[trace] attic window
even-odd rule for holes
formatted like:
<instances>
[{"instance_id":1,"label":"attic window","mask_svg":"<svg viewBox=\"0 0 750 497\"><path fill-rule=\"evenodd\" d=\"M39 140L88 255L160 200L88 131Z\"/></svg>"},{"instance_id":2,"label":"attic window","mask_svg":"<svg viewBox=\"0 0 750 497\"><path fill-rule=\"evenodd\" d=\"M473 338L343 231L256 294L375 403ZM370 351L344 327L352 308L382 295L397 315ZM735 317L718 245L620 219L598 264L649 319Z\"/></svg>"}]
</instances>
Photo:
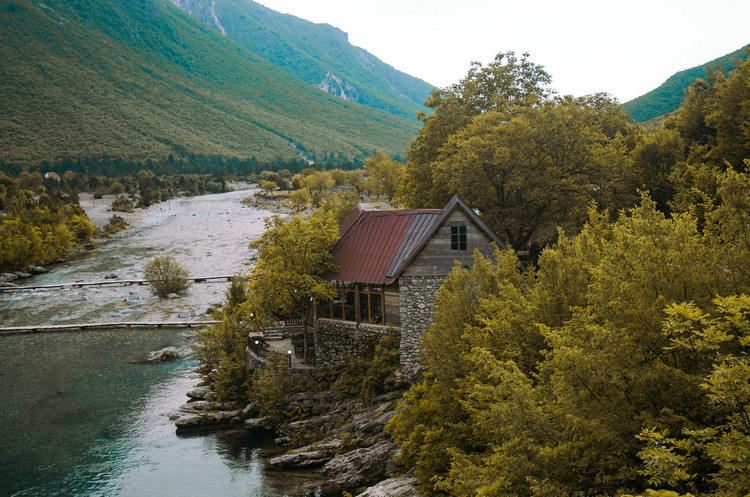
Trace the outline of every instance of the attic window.
<instances>
[{"instance_id":1,"label":"attic window","mask_svg":"<svg viewBox=\"0 0 750 497\"><path fill-rule=\"evenodd\" d=\"M451 226L451 250L467 250L467 234L465 224L460 226Z\"/></svg>"}]
</instances>

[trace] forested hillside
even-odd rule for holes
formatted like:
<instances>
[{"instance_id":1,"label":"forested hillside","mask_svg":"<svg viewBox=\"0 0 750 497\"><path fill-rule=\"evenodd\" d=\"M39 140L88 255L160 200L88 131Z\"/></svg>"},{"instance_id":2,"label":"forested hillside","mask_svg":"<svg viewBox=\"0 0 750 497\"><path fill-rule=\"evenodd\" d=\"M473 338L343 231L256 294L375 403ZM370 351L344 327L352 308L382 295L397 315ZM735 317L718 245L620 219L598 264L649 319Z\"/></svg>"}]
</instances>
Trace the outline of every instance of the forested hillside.
<instances>
[{"instance_id":1,"label":"forested hillside","mask_svg":"<svg viewBox=\"0 0 750 497\"><path fill-rule=\"evenodd\" d=\"M0 74L0 162L31 165L63 158L116 157L131 161L164 160L169 154L264 160L301 158L300 152L310 157L321 157L330 153L352 158L380 149L398 154L417 132L418 123L327 95L265 61L166 2L151 0L120 2L113 0L49 1L11 0L0 5L0 55L4 69Z\"/></svg>"},{"instance_id":2,"label":"forested hillside","mask_svg":"<svg viewBox=\"0 0 750 497\"><path fill-rule=\"evenodd\" d=\"M347 34L329 24L316 24L297 17L276 12L250 0L170 0L176 5L261 57L316 87L345 99L389 112L408 119L413 119L417 112L425 111L423 104L433 87L425 82L395 69L366 51L349 43Z\"/></svg>"},{"instance_id":3,"label":"forested hillside","mask_svg":"<svg viewBox=\"0 0 750 497\"><path fill-rule=\"evenodd\" d=\"M747 60L750 44L736 51L699 66L681 71L673 75L657 88L641 96L622 104L622 110L626 113L631 115L636 122L644 122L673 112L679 108L684 99L686 90L698 77L708 81L711 71L719 71L716 75L723 77L729 71L735 68L738 61Z\"/></svg>"}]
</instances>

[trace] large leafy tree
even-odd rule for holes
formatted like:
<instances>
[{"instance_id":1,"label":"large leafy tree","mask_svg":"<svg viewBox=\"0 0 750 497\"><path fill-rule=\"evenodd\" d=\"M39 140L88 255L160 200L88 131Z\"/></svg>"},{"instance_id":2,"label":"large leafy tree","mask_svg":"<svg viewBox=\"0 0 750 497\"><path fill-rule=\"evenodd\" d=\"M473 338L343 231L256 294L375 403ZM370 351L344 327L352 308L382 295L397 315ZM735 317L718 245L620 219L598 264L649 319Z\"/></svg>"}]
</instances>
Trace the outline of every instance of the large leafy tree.
<instances>
[{"instance_id":1,"label":"large leafy tree","mask_svg":"<svg viewBox=\"0 0 750 497\"><path fill-rule=\"evenodd\" d=\"M254 268L247 301L243 306L245 318L253 326L260 327L272 323L280 313L301 316L305 337L305 361L308 360L307 338L308 332L308 323L315 301L325 301L333 296L333 288L325 275L336 268L332 263L332 248L338 238L338 225L331 215L316 215L307 219L297 216L285 219L275 215L266 221L266 231L257 239L250 243L250 247L258 251L258 261Z\"/></svg>"},{"instance_id":2,"label":"large leafy tree","mask_svg":"<svg viewBox=\"0 0 750 497\"><path fill-rule=\"evenodd\" d=\"M377 152L364 163L363 167L368 176L366 185L371 194L382 195L392 200L398 189L403 172L404 165L401 163L392 159L383 152Z\"/></svg>"},{"instance_id":3,"label":"large leafy tree","mask_svg":"<svg viewBox=\"0 0 750 497\"><path fill-rule=\"evenodd\" d=\"M434 181L429 167L438 157L441 149L449 137L469 124L473 117L492 109L501 109L508 105L526 104L546 99L550 93L546 86L550 83L550 76L542 67L531 62L527 53L517 58L514 52L498 53L492 62L485 66L477 62L473 62L466 77L458 83L442 90L434 90L424 105L433 111L429 114L421 112L417 117L424 123L418 135L406 150L408 161L405 169L400 193L402 202L411 207L442 207L451 195L445 185Z\"/></svg>"},{"instance_id":4,"label":"large leafy tree","mask_svg":"<svg viewBox=\"0 0 750 497\"><path fill-rule=\"evenodd\" d=\"M622 137L628 128L625 117L610 100L600 95L582 98L569 97L546 101L535 105L505 105L502 109L491 109L473 118L468 125L448 139L432 169L433 181L459 194L480 210L484 217L503 237L507 243L517 249L526 249L530 244L544 245L554 237L558 226L577 230L583 223L588 205L595 200L602 205L621 207L632 198L627 188L633 183L629 178L632 168Z\"/></svg>"}]
</instances>

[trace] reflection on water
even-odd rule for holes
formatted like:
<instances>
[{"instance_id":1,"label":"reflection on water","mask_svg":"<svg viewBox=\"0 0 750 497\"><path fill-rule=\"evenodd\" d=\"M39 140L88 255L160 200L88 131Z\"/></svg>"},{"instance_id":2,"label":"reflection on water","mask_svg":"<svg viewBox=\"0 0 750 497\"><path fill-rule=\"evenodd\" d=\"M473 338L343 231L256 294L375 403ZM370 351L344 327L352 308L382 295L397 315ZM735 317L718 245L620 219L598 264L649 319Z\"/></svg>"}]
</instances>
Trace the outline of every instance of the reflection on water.
<instances>
[{"instance_id":1,"label":"reflection on water","mask_svg":"<svg viewBox=\"0 0 750 497\"><path fill-rule=\"evenodd\" d=\"M264 471L260 450L268 440L249 440L244 432L178 437L168 416L187 400L184 393L200 381L193 371L196 361L188 356L170 363L131 364L126 360L132 355L173 346L187 352L193 336L191 331L166 329L137 329L133 330L6 336L0 337L0 391L4 393L0 433L0 495L36 496L41 495L206 495L273 496L296 493L308 477ZM249 258L247 242L262 232L265 213L241 206L240 201L247 193L237 192L171 202L171 211L157 207L145 215L143 227L131 231L53 273L26 280L29 285L99 279L114 272L122 279L139 277L144 260L167 253L175 256L195 275L231 274L240 271ZM207 306L220 301L227 284L194 285L187 296L175 302L151 298L146 287L119 287L0 294L0 326L126 320L201 318Z\"/></svg>"}]
</instances>

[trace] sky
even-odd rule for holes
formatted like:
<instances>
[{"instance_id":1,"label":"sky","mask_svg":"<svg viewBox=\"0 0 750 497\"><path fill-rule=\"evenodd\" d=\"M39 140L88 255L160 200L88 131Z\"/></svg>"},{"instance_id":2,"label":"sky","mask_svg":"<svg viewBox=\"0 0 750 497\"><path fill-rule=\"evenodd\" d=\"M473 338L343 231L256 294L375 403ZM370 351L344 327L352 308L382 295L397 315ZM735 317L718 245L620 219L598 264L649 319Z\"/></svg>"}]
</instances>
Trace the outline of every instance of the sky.
<instances>
[{"instance_id":1,"label":"sky","mask_svg":"<svg viewBox=\"0 0 750 497\"><path fill-rule=\"evenodd\" d=\"M750 0L494 0L256 0L269 8L319 23L328 23L348 33L350 43L366 50L397 69L442 88L458 82L466 75L472 60L486 65L500 52L529 53L531 61L544 67L552 78L552 88L562 95L581 96L597 92L607 92L624 103L655 88L676 72L699 65L734 51L750 42Z\"/></svg>"}]
</instances>

